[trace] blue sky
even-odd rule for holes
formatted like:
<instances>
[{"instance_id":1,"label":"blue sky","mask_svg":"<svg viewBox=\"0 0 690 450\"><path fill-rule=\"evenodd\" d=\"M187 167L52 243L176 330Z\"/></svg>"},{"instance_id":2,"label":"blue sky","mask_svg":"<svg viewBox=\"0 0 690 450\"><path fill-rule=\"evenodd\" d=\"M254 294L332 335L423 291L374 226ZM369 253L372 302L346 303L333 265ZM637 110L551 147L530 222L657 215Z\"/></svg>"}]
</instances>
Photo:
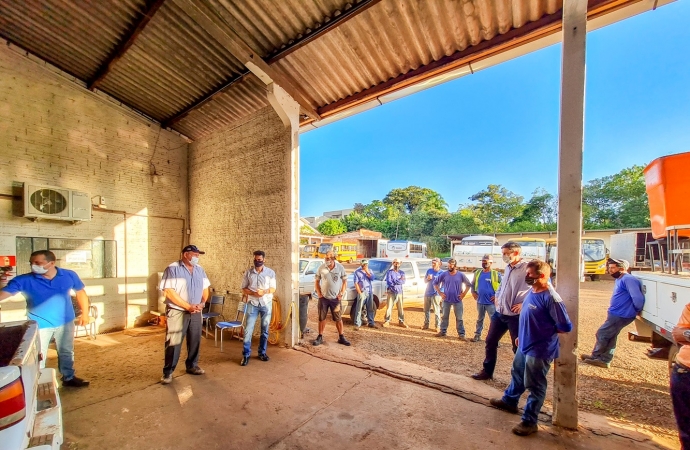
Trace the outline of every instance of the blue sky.
<instances>
[{"instance_id":1,"label":"blue sky","mask_svg":"<svg viewBox=\"0 0 690 450\"><path fill-rule=\"evenodd\" d=\"M557 184L561 48L559 44L452 81L301 135L300 215L305 216L321 215L325 211L341 209L383 198L391 189L413 185L430 188L440 193L452 211L489 184L499 184L527 198L538 186L556 194ZM690 150L690 26L690 0L676 2L589 33L587 45L584 181L612 174L634 164L645 164L660 156Z\"/></svg>"}]
</instances>

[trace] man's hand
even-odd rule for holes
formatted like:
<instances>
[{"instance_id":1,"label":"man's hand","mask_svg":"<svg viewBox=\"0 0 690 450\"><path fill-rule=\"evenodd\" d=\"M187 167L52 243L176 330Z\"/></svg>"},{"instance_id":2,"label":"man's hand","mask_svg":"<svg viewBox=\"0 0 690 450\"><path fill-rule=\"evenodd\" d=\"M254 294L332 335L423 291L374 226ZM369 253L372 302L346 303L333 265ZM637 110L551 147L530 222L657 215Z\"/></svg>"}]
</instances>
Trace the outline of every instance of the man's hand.
<instances>
[{"instance_id":1,"label":"man's hand","mask_svg":"<svg viewBox=\"0 0 690 450\"><path fill-rule=\"evenodd\" d=\"M444 301L446 300L446 294L442 292L439 294Z\"/></svg>"},{"instance_id":2,"label":"man's hand","mask_svg":"<svg viewBox=\"0 0 690 450\"><path fill-rule=\"evenodd\" d=\"M478 294L473 292L472 295L475 300L478 300Z\"/></svg>"},{"instance_id":3,"label":"man's hand","mask_svg":"<svg viewBox=\"0 0 690 450\"><path fill-rule=\"evenodd\" d=\"M338 300L342 300L343 294L341 291L339 294L338 292L337 298Z\"/></svg>"},{"instance_id":4,"label":"man's hand","mask_svg":"<svg viewBox=\"0 0 690 450\"><path fill-rule=\"evenodd\" d=\"M88 315L87 315L83 313L78 317L78 326L84 326L88 325L89 321L88 320Z\"/></svg>"},{"instance_id":5,"label":"man's hand","mask_svg":"<svg viewBox=\"0 0 690 450\"><path fill-rule=\"evenodd\" d=\"M463 300L463 296L460 294L459 293L458 298L461 302Z\"/></svg>"},{"instance_id":6,"label":"man's hand","mask_svg":"<svg viewBox=\"0 0 690 450\"><path fill-rule=\"evenodd\" d=\"M495 296L491 296L490 300L491 300L492 303L495 303L496 299L496 298Z\"/></svg>"},{"instance_id":7,"label":"man's hand","mask_svg":"<svg viewBox=\"0 0 690 450\"><path fill-rule=\"evenodd\" d=\"M690 343L684 335L684 331L688 330L687 329L678 327L674 327L672 331L672 335L675 342L681 345L689 345Z\"/></svg>"},{"instance_id":8,"label":"man's hand","mask_svg":"<svg viewBox=\"0 0 690 450\"><path fill-rule=\"evenodd\" d=\"M522 303L518 304L517 304L512 307L511 306L511 311L517 314L519 314L521 311L522 307Z\"/></svg>"},{"instance_id":9,"label":"man's hand","mask_svg":"<svg viewBox=\"0 0 690 450\"><path fill-rule=\"evenodd\" d=\"M265 290L261 289L257 289L256 293L258 297L259 296L263 296L265 294Z\"/></svg>"},{"instance_id":10,"label":"man's hand","mask_svg":"<svg viewBox=\"0 0 690 450\"><path fill-rule=\"evenodd\" d=\"M517 336L515 339L515 345L518 346L519 346L519 339Z\"/></svg>"}]
</instances>

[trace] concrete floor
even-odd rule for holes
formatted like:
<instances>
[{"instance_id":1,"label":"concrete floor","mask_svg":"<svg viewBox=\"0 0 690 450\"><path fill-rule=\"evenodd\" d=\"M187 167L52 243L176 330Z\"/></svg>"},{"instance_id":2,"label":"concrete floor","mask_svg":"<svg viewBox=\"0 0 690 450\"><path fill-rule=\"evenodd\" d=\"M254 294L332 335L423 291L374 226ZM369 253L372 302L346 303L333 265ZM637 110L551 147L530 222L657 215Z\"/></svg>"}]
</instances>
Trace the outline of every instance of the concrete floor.
<instances>
[{"instance_id":1,"label":"concrete floor","mask_svg":"<svg viewBox=\"0 0 690 450\"><path fill-rule=\"evenodd\" d=\"M204 341L202 347L203 376L180 375L168 386L159 385L149 366L145 371L147 377L108 397L100 387L105 381L92 378L92 387L80 390L62 390L66 444L63 448L74 450L97 449L190 449L194 448L297 449L446 449L627 449L634 445L639 449L666 448L637 433L611 427L602 420L592 419L578 432L562 431L544 423L537 434L524 439L509 432L520 417L488 407L486 399L499 393L489 386L459 375L447 374L407 363L376 358L363 359L356 349L330 345L320 347L318 353L311 355L304 350L269 348L271 362L262 362L254 357L246 368L238 366L241 352L240 342L227 342L224 353L213 347L213 341ZM117 357L127 359L128 348L142 350L142 345L163 346L161 338L131 338L118 343ZM80 349L77 345L77 367Z\"/></svg>"}]
</instances>

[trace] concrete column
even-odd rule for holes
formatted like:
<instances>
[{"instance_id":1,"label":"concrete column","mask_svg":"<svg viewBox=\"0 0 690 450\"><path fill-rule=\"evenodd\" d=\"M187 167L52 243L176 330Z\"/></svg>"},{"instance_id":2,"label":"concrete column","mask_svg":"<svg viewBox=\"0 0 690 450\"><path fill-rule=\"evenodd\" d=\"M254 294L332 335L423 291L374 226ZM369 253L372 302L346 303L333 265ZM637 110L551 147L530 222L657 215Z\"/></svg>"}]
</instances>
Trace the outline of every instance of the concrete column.
<instances>
[{"instance_id":1,"label":"concrete column","mask_svg":"<svg viewBox=\"0 0 690 450\"><path fill-rule=\"evenodd\" d=\"M300 105L282 88L272 83L267 86L267 97L271 105L281 119L285 127L290 129L291 138L290 155L285 169L286 185L290 188L287 197L288 201L284 206L284 212L290 232L291 240L285 243L286 249L285 254L291 255L291 286L285 286L281 291L281 306L283 310L283 318L290 314L290 323L285 324L284 343L291 348L299 341L299 279L298 275L299 253L299 231L300 227L299 206L299 119Z\"/></svg>"},{"instance_id":2,"label":"concrete column","mask_svg":"<svg viewBox=\"0 0 690 450\"><path fill-rule=\"evenodd\" d=\"M564 428L576 429L578 425L577 376L577 346L582 220L582 166L583 156L586 30L587 0L564 0L563 18L562 77L559 163L558 250L557 260L558 276L557 290L563 299L573 324L573 331L560 337L560 358L555 361L553 398L554 410L553 423Z\"/></svg>"}]
</instances>

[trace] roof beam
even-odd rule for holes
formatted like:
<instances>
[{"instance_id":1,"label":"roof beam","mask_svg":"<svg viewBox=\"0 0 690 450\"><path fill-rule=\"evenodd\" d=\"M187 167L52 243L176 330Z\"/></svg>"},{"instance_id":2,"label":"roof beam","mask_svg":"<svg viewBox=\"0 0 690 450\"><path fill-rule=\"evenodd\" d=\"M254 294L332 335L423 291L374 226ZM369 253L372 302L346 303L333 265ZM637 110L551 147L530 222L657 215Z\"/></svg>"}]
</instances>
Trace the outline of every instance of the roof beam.
<instances>
[{"instance_id":1,"label":"roof beam","mask_svg":"<svg viewBox=\"0 0 690 450\"><path fill-rule=\"evenodd\" d=\"M130 28L125 34L125 36L108 57L101 65L92 79L87 82L87 89L92 90L97 88L121 57L125 54L148 24L154 15L166 0L148 0L139 20L135 21Z\"/></svg>"},{"instance_id":2,"label":"roof beam","mask_svg":"<svg viewBox=\"0 0 690 450\"><path fill-rule=\"evenodd\" d=\"M293 82L271 67L252 49L214 12L201 8L194 2L187 0L182 0L175 3L182 10L223 46L236 58L242 63L266 85L274 82L286 91L312 119L319 120L320 116L310 102L296 87Z\"/></svg>"}]
</instances>

